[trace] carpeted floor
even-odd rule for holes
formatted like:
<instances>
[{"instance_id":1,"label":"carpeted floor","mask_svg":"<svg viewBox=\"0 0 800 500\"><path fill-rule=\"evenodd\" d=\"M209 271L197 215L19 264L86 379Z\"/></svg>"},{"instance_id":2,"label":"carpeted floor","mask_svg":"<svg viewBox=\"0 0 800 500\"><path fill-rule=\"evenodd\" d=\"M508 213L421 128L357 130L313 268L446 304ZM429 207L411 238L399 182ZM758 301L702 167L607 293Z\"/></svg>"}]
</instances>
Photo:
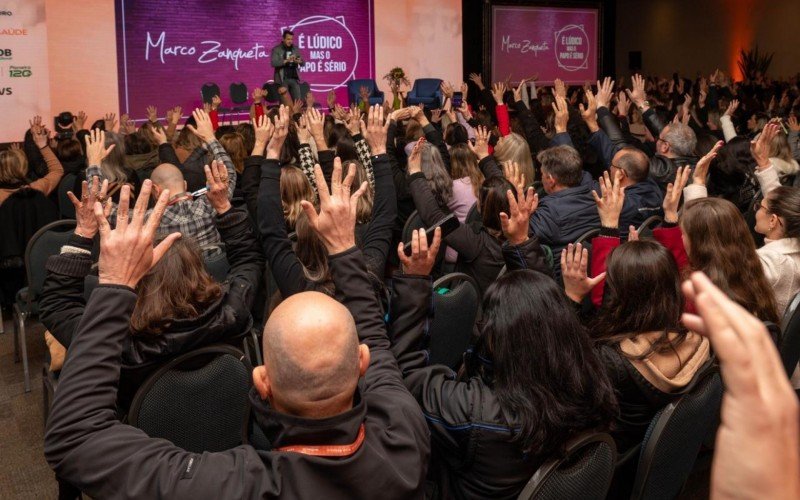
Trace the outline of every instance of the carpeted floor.
<instances>
[{"instance_id":1,"label":"carpeted floor","mask_svg":"<svg viewBox=\"0 0 800 500\"><path fill-rule=\"evenodd\" d=\"M26 394L24 390L23 364L14 362L13 326L10 312L3 311L5 333L0 334L0 499L51 499L57 497L57 489L53 474L43 457L43 436L44 428L41 372L45 349L42 325L35 321L29 321L27 328L27 342L31 381L31 392Z\"/></svg>"}]
</instances>

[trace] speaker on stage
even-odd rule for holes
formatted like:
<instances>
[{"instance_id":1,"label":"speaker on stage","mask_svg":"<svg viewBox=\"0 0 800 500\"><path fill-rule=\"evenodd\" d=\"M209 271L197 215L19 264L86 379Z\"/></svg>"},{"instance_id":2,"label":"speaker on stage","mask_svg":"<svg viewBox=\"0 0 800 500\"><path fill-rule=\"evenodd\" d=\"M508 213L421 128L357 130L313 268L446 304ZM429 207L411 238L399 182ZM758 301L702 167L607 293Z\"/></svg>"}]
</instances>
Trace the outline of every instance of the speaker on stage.
<instances>
[{"instance_id":1,"label":"speaker on stage","mask_svg":"<svg viewBox=\"0 0 800 500\"><path fill-rule=\"evenodd\" d=\"M634 71L638 71L642 69L642 51L629 51L628 57L629 63L629 70Z\"/></svg>"}]
</instances>

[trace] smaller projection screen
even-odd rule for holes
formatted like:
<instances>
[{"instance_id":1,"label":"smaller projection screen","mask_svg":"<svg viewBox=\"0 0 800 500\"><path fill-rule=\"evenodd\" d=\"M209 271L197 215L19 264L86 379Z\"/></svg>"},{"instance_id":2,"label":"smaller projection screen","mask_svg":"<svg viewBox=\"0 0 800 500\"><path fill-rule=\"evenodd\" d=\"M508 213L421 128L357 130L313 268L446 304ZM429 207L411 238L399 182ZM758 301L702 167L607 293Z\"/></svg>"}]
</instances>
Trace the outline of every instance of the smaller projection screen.
<instances>
[{"instance_id":1,"label":"smaller projection screen","mask_svg":"<svg viewBox=\"0 0 800 500\"><path fill-rule=\"evenodd\" d=\"M556 78L560 78L570 85L596 81L598 74L598 33L599 9L586 8L522 7L514 6L492 6L492 80L503 81L510 75L512 83L538 74L538 83L551 84Z\"/></svg>"}]
</instances>

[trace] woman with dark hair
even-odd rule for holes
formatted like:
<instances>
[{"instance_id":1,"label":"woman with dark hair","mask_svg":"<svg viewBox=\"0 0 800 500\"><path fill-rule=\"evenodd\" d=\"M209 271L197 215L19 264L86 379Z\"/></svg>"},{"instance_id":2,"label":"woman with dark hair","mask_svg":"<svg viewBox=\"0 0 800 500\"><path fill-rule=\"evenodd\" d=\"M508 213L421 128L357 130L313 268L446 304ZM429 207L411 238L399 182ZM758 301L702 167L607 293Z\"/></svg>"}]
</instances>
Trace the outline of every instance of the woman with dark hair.
<instances>
[{"instance_id":1,"label":"woman with dark hair","mask_svg":"<svg viewBox=\"0 0 800 500\"><path fill-rule=\"evenodd\" d=\"M507 239L514 243L507 254L509 271L489 286L483 300L483 319L477 344L465 354L465 369L458 375L444 365L429 365L425 342L432 301L430 274L441 239L437 229L430 249L423 229L414 233L411 258L406 257L401 246L397 253L403 264L403 274L396 273L390 318L394 352L404 376L406 386L420 404L429 424L433 458L429 473L438 483L434 498L515 498L545 459L562 453L566 441L582 433L607 430L617 411L613 388L575 312L563 292L550 276L531 269L538 263L529 259L520 261L521 247L538 244L533 238L528 241L527 230L531 199L513 207Z\"/></svg>"},{"instance_id":2,"label":"woman with dark hair","mask_svg":"<svg viewBox=\"0 0 800 500\"><path fill-rule=\"evenodd\" d=\"M488 156L481 163L481 168L486 178L480 189L478 199L478 208L481 214L481 226L463 224L444 238L445 243L459 253L457 269L475 278L481 293L494 281L504 264L502 250L505 243L501 223L501 212L509 214L509 200L514 197L514 193L524 193L524 176L515 163L510 180L505 178L492 157L488 155L487 133L483 130L477 134L476 149L484 152ZM422 169L422 139L419 139L408 161L408 185L418 212L425 225L431 227L446 216L447 212L439 205ZM552 272L542 259L537 269L547 274ZM541 252L537 242L535 250Z\"/></svg>"},{"instance_id":3,"label":"woman with dark hair","mask_svg":"<svg viewBox=\"0 0 800 500\"><path fill-rule=\"evenodd\" d=\"M209 274L196 244L189 238L177 240L137 286L137 301L130 320L130 336L121 355L123 368L118 403L122 409L126 409L140 384L160 365L177 355L216 342L232 342L240 345L241 339L253 326L251 311L262 278L264 261L245 210L231 207L226 183L219 181L218 171L208 171L207 180L210 187L207 196L217 213L215 224L226 247L226 256L231 268L224 282L218 283ZM86 304L85 281L91 270L93 238L99 229L93 211L95 201L103 198L108 188L108 181L99 189L99 181L90 189L84 180L81 200L70 194L76 210L77 228L59 255L50 257L40 299L40 320L58 342L50 344L51 349L57 349L58 343L68 350L73 337L81 322ZM131 187L123 186L117 217L127 218Z\"/></svg>"}]
</instances>

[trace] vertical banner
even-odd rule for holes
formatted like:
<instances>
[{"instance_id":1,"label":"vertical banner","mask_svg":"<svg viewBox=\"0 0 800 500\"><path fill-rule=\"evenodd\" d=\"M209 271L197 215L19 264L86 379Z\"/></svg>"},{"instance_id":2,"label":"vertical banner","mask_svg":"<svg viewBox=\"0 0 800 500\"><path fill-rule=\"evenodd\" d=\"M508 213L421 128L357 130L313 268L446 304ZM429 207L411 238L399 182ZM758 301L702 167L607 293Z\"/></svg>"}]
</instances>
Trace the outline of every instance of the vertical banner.
<instances>
[{"instance_id":1,"label":"vertical banner","mask_svg":"<svg viewBox=\"0 0 800 500\"><path fill-rule=\"evenodd\" d=\"M557 77L569 84L578 84L595 81L598 76L598 9L540 7L494 6L492 12L492 80L501 82L510 76L512 82L538 74L538 83L551 85Z\"/></svg>"},{"instance_id":2,"label":"vertical banner","mask_svg":"<svg viewBox=\"0 0 800 500\"><path fill-rule=\"evenodd\" d=\"M42 115L45 123L52 129L52 117L50 117L50 96L48 66L47 35L45 20L45 0L14 0L0 3L0 117L0 143L11 142L21 142L29 125L29 120L36 115Z\"/></svg>"},{"instance_id":3,"label":"vertical banner","mask_svg":"<svg viewBox=\"0 0 800 500\"><path fill-rule=\"evenodd\" d=\"M300 80L308 83L317 101L325 105L326 92L334 89L340 102L347 102L346 83L352 79L374 77L373 0L304 0L277 0L265 3L242 0L211 2L204 0L184 0L180 2L166 2L162 0L116 0L117 44L120 90L120 111L138 120L146 119L146 106L156 105L162 117L167 108L180 104L186 110L201 105L201 88L206 82L219 85L223 107L232 106L229 90L231 83L245 83L249 92L274 78L274 68L270 65L272 48L280 44L283 30L294 31L294 46L307 63L300 70Z\"/></svg>"}]
</instances>

